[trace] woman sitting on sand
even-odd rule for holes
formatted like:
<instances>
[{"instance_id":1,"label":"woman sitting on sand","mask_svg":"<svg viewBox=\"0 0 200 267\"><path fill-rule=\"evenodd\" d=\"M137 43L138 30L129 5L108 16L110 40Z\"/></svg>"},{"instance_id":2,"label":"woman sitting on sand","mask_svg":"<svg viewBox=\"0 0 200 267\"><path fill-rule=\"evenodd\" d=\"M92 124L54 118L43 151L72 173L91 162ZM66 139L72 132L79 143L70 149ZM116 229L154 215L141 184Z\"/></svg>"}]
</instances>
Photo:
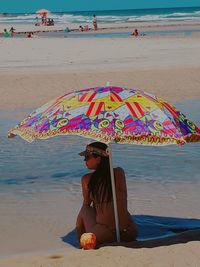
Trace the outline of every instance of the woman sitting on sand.
<instances>
[{"instance_id":1,"label":"woman sitting on sand","mask_svg":"<svg viewBox=\"0 0 200 267\"><path fill-rule=\"evenodd\" d=\"M33 32L28 32L27 34L27 38L33 38Z\"/></svg>"},{"instance_id":2,"label":"woman sitting on sand","mask_svg":"<svg viewBox=\"0 0 200 267\"><path fill-rule=\"evenodd\" d=\"M133 33L130 35L137 37L139 34L137 29L135 29Z\"/></svg>"},{"instance_id":3,"label":"woman sitting on sand","mask_svg":"<svg viewBox=\"0 0 200 267\"><path fill-rule=\"evenodd\" d=\"M78 216L76 225L79 241L82 234L88 232L96 234L97 244L107 243L116 241L116 234L113 204L110 171L109 158L107 152L107 145L100 142L94 142L87 146L85 151L81 152L80 155L85 157L85 160L87 168L95 171L82 176L82 182L83 204ZM118 167L114 169L117 202L119 221L120 235L121 241L131 241L135 240L137 233L136 226L132 220L131 216L127 209L127 191L124 170Z\"/></svg>"}]
</instances>

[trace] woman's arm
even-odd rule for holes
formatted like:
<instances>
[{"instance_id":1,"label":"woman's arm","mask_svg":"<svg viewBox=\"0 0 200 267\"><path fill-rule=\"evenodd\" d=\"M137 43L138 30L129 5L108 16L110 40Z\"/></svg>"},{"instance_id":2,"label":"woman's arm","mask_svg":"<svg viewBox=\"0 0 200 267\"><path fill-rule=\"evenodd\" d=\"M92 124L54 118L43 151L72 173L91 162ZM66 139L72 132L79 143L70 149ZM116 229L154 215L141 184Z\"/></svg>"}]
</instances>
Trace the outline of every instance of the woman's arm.
<instances>
[{"instance_id":1,"label":"woman's arm","mask_svg":"<svg viewBox=\"0 0 200 267\"><path fill-rule=\"evenodd\" d=\"M83 176L81 181L82 183L82 187L83 201L83 205L85 205L90 206L92 201L90 197L90 195L89 191L88 186L90 179L91 175L89 174L87 174Z\"/></svg>"},{"instance_id":2,"label":"woman's arm","mask_svg":"<svg viewBox=\"0 0 200 267\"><path fill-rule=\"evenodd\" d=\"M118 167L114 169L114 173L115 177L116 177L115 182L117 188L116 188L117 190L116 191L121 195L118 197L125 199L127 199L127 192L126 179L125 174L123 169L119 167Z\"/></svg>"}]
</instances>

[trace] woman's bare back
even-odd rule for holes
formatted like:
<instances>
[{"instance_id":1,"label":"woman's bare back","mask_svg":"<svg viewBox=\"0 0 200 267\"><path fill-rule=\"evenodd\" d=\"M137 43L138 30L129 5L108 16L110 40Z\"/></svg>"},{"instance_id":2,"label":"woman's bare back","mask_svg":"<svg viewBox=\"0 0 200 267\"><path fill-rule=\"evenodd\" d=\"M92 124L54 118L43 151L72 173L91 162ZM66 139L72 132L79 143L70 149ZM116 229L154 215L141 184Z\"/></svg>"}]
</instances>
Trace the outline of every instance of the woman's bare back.
<instances>
[{"instance_id":1,"label":"woman's bare back","mask_svg":"<svg viewBox=\"0 0 200 267\"><path fill-rule=\"evenodd\" d=\"M91 174L88 174L82 177L82 186L85 206L86 205L90 206L93 202L93 207L95 219L94 223L90 230L92 232L96 234L98 242L101 243L108 242L112 242L116 240L116 232L115 227L114 212L113 201L105 201L98 203L95 198L91 198L89 193L88 186L91 176ZM136 237L137 233L135 224L133 223L130 215L127 209L127 190L125 176L123 169L119 168L115 168L114 171L116 192L117 204L118 211L119 225L121 236L124 235L125 241L130 241L127 239L134 240ZM128 233L129 237L125 237Z\"/></svg>"}]
</instances>

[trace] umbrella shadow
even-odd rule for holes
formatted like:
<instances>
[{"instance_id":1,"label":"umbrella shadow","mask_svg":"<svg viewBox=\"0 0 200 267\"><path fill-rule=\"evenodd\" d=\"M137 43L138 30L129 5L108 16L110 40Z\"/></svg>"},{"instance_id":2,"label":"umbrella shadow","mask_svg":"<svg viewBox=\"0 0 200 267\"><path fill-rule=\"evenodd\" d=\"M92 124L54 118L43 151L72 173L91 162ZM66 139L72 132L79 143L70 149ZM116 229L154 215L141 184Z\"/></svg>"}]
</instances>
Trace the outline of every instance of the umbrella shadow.
<instances>
[{"instance_id":1,"label":"umbrella shadow","mask_svg":"<svg viewBox=\"0 0 200 267\"><path fill-rule=\"evenodd\" d=\"M133 217L138 229L138 234L137 241L125 242L116 242L100 245L103 246L122 246L132 248L150 248L162 246L167 246L175 244L186 243L192 241L200 241L200 219L190 219L170 217L155 216L145 215L134 215ZM76 234L76 230L74 228L71 232L61 238L63 242L67 243L76 248L80 247Z\"/></svg>"}]
</instances>

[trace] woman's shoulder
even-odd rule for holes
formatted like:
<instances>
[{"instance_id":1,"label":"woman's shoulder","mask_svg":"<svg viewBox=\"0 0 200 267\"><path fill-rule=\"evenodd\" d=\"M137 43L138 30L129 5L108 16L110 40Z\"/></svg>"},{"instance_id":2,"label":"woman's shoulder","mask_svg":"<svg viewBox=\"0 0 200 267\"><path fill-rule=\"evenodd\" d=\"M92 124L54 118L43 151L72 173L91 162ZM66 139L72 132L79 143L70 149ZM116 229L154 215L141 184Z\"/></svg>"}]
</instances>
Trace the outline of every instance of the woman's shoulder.
<instances>
[{"instance_id":1,"label":"woman's shoulder","mask_svg":"<svg viewBox=\"0 0 200 267\"><path fill-rule=\"evenodd\" d=\"M116 192L117 190L118 194L122 194L123 195L118 195L118 198L122 199L126 199L127 195L126 182L125 174L123 168L119 167L118 167L114 169L114 174L115 178Z\"/></svg>"},{"instance_id":2,"label":"woman's shoulder","mask_svg":"<svg viewBox=\"0 0 200 267\"><path fill-rule=\"evenodd\" d=\"M119 167L115 167L117 168L114 168L114 175L116 180L117 178L118 183L120 181L124 181L125 177L125 173L123 169L124 168Z\"/></svg>"},{"instance_id":3,"label":"woman's shoulder","mask_svg":"<svg viewBox=\"0 0 200 267\"><path fill-rule=\"evenodd\" d=\"M114 173L117 174L123 174L124 176L124 169L120 167L116 167L115 169L114 167Z\"/></svg>"},{"instance_id":4,"label":"woman's shoulder","mask_svg":"<svg viewBox=\"0 0 200 267\"><path fill-rule=\"evenodd\" d=\"M89 181L91 177L92 173L88 173L82 176L82 181Z\"/></svg>"}]
</instances>

